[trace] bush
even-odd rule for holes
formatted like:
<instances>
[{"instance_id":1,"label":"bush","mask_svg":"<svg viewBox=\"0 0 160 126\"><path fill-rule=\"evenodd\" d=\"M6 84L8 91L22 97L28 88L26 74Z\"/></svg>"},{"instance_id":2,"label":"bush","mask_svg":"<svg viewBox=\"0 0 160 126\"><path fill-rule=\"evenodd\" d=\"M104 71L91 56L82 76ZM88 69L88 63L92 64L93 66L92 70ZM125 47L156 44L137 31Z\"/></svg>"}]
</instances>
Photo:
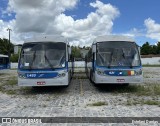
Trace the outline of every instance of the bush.
<instances>
[{"instance_id":1,"label":"bush","mask_svg":"<svg viewBox=\"0 0 160 126\"><path fill-rule=\"evenodd\" d=\"M12 54L11 58L10 59L11 62L18 62L19 54Z\"/></svg>"}]
</instances>

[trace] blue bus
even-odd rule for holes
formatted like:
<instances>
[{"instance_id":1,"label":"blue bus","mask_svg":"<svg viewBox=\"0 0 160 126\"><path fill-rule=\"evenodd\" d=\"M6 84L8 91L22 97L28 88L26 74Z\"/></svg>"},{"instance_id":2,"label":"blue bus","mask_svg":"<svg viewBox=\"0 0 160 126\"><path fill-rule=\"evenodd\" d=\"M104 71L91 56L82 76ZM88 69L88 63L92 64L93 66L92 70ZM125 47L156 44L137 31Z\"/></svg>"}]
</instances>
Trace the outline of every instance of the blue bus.
<instances>
[{"instance_id":1,"label":"blue bus","mask_svg":"<svg viewBox=\"0 0 160 126\"><path fill-rule=\"evenodd\" d=\"M21 86L68 86L71 79L73 75L73 67L74 63L73 62L73 58L71 55L71 49L67 40L67 39L61 36L38 36L40 37L35 37L32 39L25 41L23 45L22 46L21 52L19 57L18 68L18 85Z\"/></svg>"},{"instance_id":2,"label":"blue bus","mask_svg":"<svg viewBox=\"0 0 160 126\"><path fill-rule=\"evenodd\" d=\"M109 35L107 36L100 36L95 39L93 43L91 48L86 56L86 73L89 78L93 83L98 84L122 84L127 85L130 83L141 83L143 82L142 67L140 55L140 51L139 47L132 38L124 36Z\"/></svg>"},{"instance_id":3,"label":"blue bus","mask_svg":"<svg viewBox=\"0 0 160 126\"><path fill-rule=\"evenodd\" d=\"M10 65L9 58L7 55L0 54L0 70L9 69L10 69Z\"/></svg>"}]
</instances>

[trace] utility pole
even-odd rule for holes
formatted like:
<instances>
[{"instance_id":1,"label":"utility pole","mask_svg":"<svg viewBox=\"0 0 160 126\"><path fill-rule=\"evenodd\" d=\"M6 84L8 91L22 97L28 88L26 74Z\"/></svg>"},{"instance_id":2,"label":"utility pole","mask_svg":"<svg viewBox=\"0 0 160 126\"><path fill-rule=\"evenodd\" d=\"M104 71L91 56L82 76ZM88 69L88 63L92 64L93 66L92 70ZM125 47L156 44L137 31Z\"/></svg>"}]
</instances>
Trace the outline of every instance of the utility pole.
<instances>
[{"instance_id":1,"label":"utility pole","mask_svg":"<svg viewBox=\"0 0 160 126\"><path fill-rule=\"evenodd\" d=\"M6 30L9 31L9 45L10 43L10 31L13 31L9 28Z\"/></svg>"},{"instance_id":2,"label":"utility pole","mask_svg":"<svg viewBox=\"0 0 160 126\"><path fill-rule=\"evenodd\" d=\"M10 41L10 31L13 31L9 28L6 30L9 31L9 51L8 49L9 53L8 51L9 60L10 60L11 53L9 52L11 51L10 48L11 47L10 44L11 44ZM10 62L11 61L9 61L9 62Z\"/></svg>"}]
</instances>

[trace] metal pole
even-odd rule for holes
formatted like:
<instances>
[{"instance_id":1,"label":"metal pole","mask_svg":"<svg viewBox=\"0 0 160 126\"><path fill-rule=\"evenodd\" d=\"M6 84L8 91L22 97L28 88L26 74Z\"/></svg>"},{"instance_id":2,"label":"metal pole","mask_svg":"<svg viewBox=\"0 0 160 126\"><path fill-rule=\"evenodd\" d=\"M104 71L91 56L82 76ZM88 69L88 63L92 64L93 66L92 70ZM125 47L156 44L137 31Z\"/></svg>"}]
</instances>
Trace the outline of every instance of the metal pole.
<instances>
[{"instance_id":1,"label":"metal pole","mask_svg":"<svg viewBox=\"0 0 160 126\"><path fill-rule=\"evenodd\" d=\"M9 28L6 30L9 31L9 45L10 43L10 31L13 31Z\"/></svg>"},{"instance_id":2,"label":"metal pole","mask_svg":"<svg viewBox=\"0 0 160 126\"><path fill-rule=\"evenodd\" d=\"M9 64L10 62L10 55L11 57L10 48L11 48L10 43L10 31L13 31L9 28L6 30L9 31L9 48L8 52L9 50L8 54L9 58Z\"/></svg>"}]
</instances>

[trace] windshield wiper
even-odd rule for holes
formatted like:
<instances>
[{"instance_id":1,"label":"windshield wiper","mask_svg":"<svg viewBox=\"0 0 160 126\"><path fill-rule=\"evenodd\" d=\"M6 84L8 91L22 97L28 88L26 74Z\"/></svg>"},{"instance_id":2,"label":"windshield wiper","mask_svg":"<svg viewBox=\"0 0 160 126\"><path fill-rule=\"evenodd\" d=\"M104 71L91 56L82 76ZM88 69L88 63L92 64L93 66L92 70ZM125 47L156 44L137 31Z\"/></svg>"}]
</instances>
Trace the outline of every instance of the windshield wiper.
<instances>
[{"instance_id":1,"label":"windshield wiper","mask_svg":"<svg viewBox=\"0 0 160 126\"><path fill-rule=\"evenodd\" d=\"M50 62L46 55L46 49L45 52L45 58L47 61L49 65L52 70L56 70L55 69L51 63Z\"/></svg>"},{"instance_id":2,"label":"windshield wiper","mask_svg":"<svg viewBox=\"0 0 160 126\"><path fill-rule=\"evenodd\" d=\"M33 55L33 59L31 63L31 65L29 65L29 70L32 70L32 66L36 56L36 50L35 50Z\"/></svg>"},{"instance_id":3,"label":"windshield wiper","mask_svg":"<svg viewBox=\"0 0 160 126\"><path fill-rule=\"evenodd\" d=\"M111 58L109 63L108 68L111 68L111 64L112 60L113 52L111 54Z\"/></svg>"},{"instance_id":4,"label":"windshield wiper","mask_svg":"<svg viewBox=\"0 0 160 126\"><path fill-rule=\"evenodd\" d=\"M125 54L122 48L123 55L122 53L122 55L125 60L127 60L130 65L130 68L133 68L131 61L130 63L129 60L126 59Z\"/></svg>"}]
</instances>

